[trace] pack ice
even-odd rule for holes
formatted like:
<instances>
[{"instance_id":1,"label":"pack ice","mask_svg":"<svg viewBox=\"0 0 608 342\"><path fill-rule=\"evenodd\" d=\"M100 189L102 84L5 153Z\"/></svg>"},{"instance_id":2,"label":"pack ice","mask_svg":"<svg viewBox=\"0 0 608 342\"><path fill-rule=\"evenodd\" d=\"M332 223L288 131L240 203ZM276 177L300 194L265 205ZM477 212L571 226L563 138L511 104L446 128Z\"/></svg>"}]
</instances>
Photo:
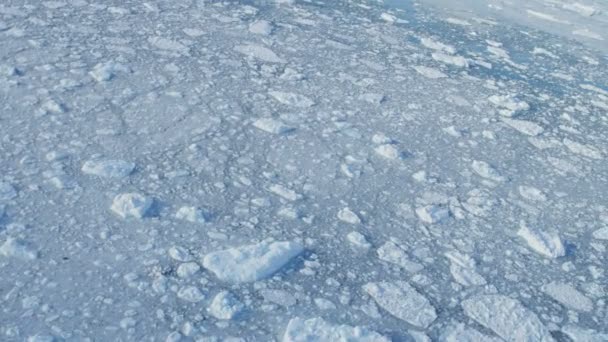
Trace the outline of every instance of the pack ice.
<instances>
[{"instance_id":1,"label":"pack ice","mask_svg":"<svg viewBox=\"0 0 608 342\"><path fill-rule=\"evenodd\" d=\"M222 281L234 283L254 282L271 276L304 250L303 246L297 242L289 241L278 242L269 240L266 240L256 244L242 246L214 252L205 255L203 259L203 266L207 269L212 272Z\"/></svg>"}]
</instances>

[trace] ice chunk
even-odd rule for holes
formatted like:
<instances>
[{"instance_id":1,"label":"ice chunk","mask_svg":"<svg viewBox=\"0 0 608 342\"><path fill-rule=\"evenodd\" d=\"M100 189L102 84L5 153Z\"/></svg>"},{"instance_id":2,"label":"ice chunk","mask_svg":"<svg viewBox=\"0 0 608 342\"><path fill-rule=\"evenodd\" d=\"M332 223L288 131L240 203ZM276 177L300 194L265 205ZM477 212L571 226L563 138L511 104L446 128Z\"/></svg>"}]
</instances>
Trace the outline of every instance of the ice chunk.
<instances>
[{"instance_id":1,"label":"ice chunk","mask_svg":"<svg viewBox=\"0 0 608 342\"><path fill-rule=\"evenodd\" d=\"M184 248L180 246L174 246L170 248L169 247L168 253L171 258L177 261L186 262L193 260L193 259L189 251Z\"/></svg>"},{"instance_id":2,"label":"ice chunk","mask_svg":"<svg viewBox=\"0 0 608 342\"><path fill-rule=\"evenodd\" d=\"M608 341L608 334L595 331L594 330L586 329L571 325L568 325L562 328L562 330L572 341L577 342L603 342Z\"/></svg>"},{"instance_id":3,"label":"ice chunk","mask_svg":"<svg viewBox=\"0 0 608 342\"><path fill-rule=\"evenodd\" d=\"M98 82L105 82L109 81L116 76L117 73L121 72L126 73L130 73L131 69L124 65L119 63L111 62L107 62L105 63L101 63L97 64L89 74Z\"/></svg>"},{"instance_id":4,"label":"ice chunk","mask_svg":"<svg viewBox=\"0 0 608 342\"><path fill-rule=\"evenodd\" d=\"M279 57L271 50L267 48L260 45L254 44L246 44L244 45L239 45L235 47L235 51L243 54L260 60L265 62L274 63L285 63L285 60Z\"/></svg>"},{"instance_id":5,"label":"ice chunk","mask_svg":"<svg viewBox=\"0 0 608 342\"><path fill-rule=\"evenodd\" d=\"M395 264L403 268L409 272L414 273L421 271L425 267L420 264L414 261L412 261L405 250L393 242L392 241L388 241L377 250L377 254L380 259L387 262Z\"/></svg>"},{"instance_id":6,"label":"ice chunk","mask_svg":"<svg viewBox=\"0 0 608 342\"><path fill-rule=\"evenodd\" d=\"M529 104L523 101L517 100L514 95L493 95L488 98L489 101L499 108L503 109L500 113L505 116L512 116L518 112L530 110Z\"/></svg>"},{"instance_id":7,"label":"ice chunk","mask_svg":"<svg viewBox=\"0 0 608 342\"><path fill-rule=\"evenodd\" d=\"M414 66L414 69L420 74L430 79L437 79L444 78L448 77L448 76L439 70L434 68L423 66Z\"/></svg>"},{"instance_id":8,"label":"ice chunk","mask_svg":"<svg viewBox=\"0 0 608 342\"><path fill-rule=\"evenodd\" d=\"M294 191L285 187L285 186L278 184L274 184L269 187L270 191L279 196L289 201L295 201L301 198L301 196Z\"/></svg>"},{"instance_id":9,"label":"ice chunk","mask_svg":"<svg viewBox=\"0 0 608 342\"><path fill-rule=\"evenodd\" d=\"M249 25L249 32L256 34L262 35L266 36L271 34L273 29L273 27L271 23L265 20L259 20L254 22Z\"/></svg>"},{"instance_id":10,"label":"ice chunk","mask_svg":"<svg viewBox=\"0 0 608 342\"><path fill-rule=\"evenodd\" d=\"M269 277L279 270L293 258L300 254L303 250L303 246L296 242L274 242L270 240L266 240L257 244L243 246L210 253L203 258L203 266L215 274L220 280L233 283L254 282Z\"/></svg>"},{"instance_id":11,"label":"ice chunk","mask_svg":"<svg viewBox=\"0 0 608 342\"><path fill-rule=\"evenodd\" d=\"M608 227L603 227L605 228L601 228L593 232L593 234L592 234L595 239L602 240L608 240Z\"/></svg>"},{"instance_id":12,"label":"ice chunk","mask_svg":"<svg viewBox=\"0 0 608 342\"><path fill-rule=\"evenodd\" d=\"M295 129L291 127L278 120L271 118L260 118L253 122L253 126L259 129L268 133L280 135L282 134L289 133Z\"/></svg>"},{"instance_id":13,"label":"ice chunk","mask_svg":"<svg viewBox=\"0 0 608 342\"><path fill-rule=\"evenodd\" d=\"M196 207L188 206L183 206L176 212L175 217L178 219L183 220L194 223L207 223L207 218L205 212L201 209Z\"/></svg>"},{"instance_id":14,"label":"ice chunk","mask_svg":"<svg viewBox=\"0 0 608 342\"><path fill-rule=\"evenodd\" d=\"M452 65L463 68L468 68L469 66L467 59L461 56L455 56L437 52L438 53L432 53L432 58L437 61L443 63Z\"/></svg>"},{"instance_id":15,"label":"ice chunk","mask_svg":"<svg viewBox=\"0 0 608 342\"><path fill-rule=\"evenodd\" d=\"M38 258L38 251L29 243L23 240L10 237L0 246L0 254L6 257L15 258L25 260L33 260Z\"/></svg>"},{"instance_id":16,"label":"ice chunk","mask_svg":"<svg viewBox=\"0 0 608 342\"><path fill-rule=\"evenodd\" d=\"M444 206L440 205L428 205L426 206L420 207L416 209L416 213L419 219L425 223L430 224L435 224L440 222L448 218L450 214L450 212L448 208Z\"/></svg>"},{"instance_id":17,"label":"ice chunk","mask_svg":"<svg viewBox=\"0 0 608 342\"><path fill-rule=\"evenodd\" d=\"M475 260L469 256L456 251L446 252L445 256L451 261L450 271L455 281L464 286L482 286L486 284L485 278L477 273Z\"/></svg>"},{"instance_id":18,"label":"ice chunk","mask_svg":"<svg viewBox=\"0 0 608 342\"><path fill-rule=\"evenodd\" d=\"M200 267L197 263L193 262L187 262L178 266L176 273L181 278L185 278L183 279L189 278L200 271Z\"/></svg>"},{"instance_id":19,"label":"ice chunk","mask_svg":"<svg viewBox=\"0 0 608 342\"><path fill-rule=\"evenodd\" d=\"M315 104L314 101L303 95L288 92L276 91L269 91L269 94L280 103L291 106L301 108L307 108L312 106Z\"/></svg>"},{"instance_id":20,"label":"ice chunk","mask_svg":"<svg viewBox=\"0 0 608 342\"><path fill-rule=\"evenodd\" d=\"M352 224L360 224L361 220L359 216L349 208L348 207L340 210L337 215L338 219L344 222Z\"/></svg>"},{"instance_id":21,"label":"ice chunk","mask_svg":"<svg viewBox=\"0 0 608 342\"><path fill-rule=\"evenodd\" d=\"M315 341L320 342L338 341L361 342L390 342L390 339L363 327L344 325L334 325L320 318L304 319L297 317L290 320L283 337L283 342L311 342Z\"/></svg>"},{"instance_id":22,"label":"ice chunk","mask_svg":"<svg viewBox=\"0 0 608 342\"><path fill-rule=\"evenodd\" d=\"M519 186L518 189L521 196L526 199L531 201L544 202L548 199L547 198L545 194L539 189L531 186Z\"/></svg>"},{"instance_id":23,"label":"ice chunk","mask_svg":"<svg viewBox=\"0 0 608 342\"><path fill-rule=\"evenodd\" d=\"M439 341L444 342L499 342L503 340L485 335L475 329L466 327L464 324L460 323L449 327L445 329L444 333L440 336Z\"/></svg>"},{"instance_id":24,"label":"ice chunk","mask_svg":"<svg viewBox=\"0 0 608 342\"><path fill-rule=\"evenodd\" d=\"M526 308L517 300L501 295L477 295L465 300L461 304L466 315L480 324L493 331L504 340L513 342L530 341L548 342L553 340L549 331L538 318L536 314Z\"/></svg>"},{"instance_id":25,"label":"ice chunk","mask_svg":"<svg viewBox=\"0 0 608 342\"><path fill-rule=\"evenodd\" d=\"M118 195L115 197L111 206L111 210L122 218L133 217L140 219L146 216L153 203L153 199L137 193L124 193Z\"/></svg>"},{"instance_id":26,"label":"ice chunk","mask_svg":"<svg viewBox=\"0 0 608 342\"><path fill-rule=\"evenodd\" d=\"M502 118L502 121L508 125L521 133L531 136L536 136L544 132L543 127L533 122L529 121L512 119L506 118Z\"/></svg>"},{"instance_id":27,"label":"ice chunk","mask_svg":"<svg viewBox=\"0 0 608 342\"><path fill-rule=\"evenodd\" d=\"M401 158L401 154L394 144L383 144L375 148L375 152L379 155L387 159L394 160Z\"/></svg>"},{"instance_id":28,"label":"ice chunk","mask_svg":"<svg viewBox=\"0 0 608 342\"><path fill-rule=\"evenodd\" d=\"M471 166L474 172L478 175L484 178L492 180L497 182L501 182L506 179L491 165L484 161L473 161Z\"/></svg>"},{"instance_id":29,"label":"ice chunk","mask_svg":"<svg viewBox=\"0 0 608 342\"><path fill-rule=\"evenodd\" d=\"M572 286L568 284L556 282L552 282L542 287L543 292L569 309L585 312L593 311L593 302L583 294Z\"/></svg>"},{"instance_id":30,"label":"ice chunk","mask_svg":"<svg viewBox=\"0 0 608 342\"><path fill-rule=\"evenodd\" d=\"M428 300L407 282L400 281L388 282L368 283L363 286L363 290L369 294L376 302L377 304L392 315L408 323L421 328L426 328L435 320L437 316L434 308Z\"/></svg>"},{"instance_id":31,"label":"ice chunk","mask_svg":"<svg viewBox=\"0 0 608 342\"><path fill-rule=\"evenodd\" d=\"M84 163L81 169L83 173L97 176L107 178L123 178L129 176L133 171L135 167L135 163L128 162L121 160L91 160Z\"/></svg>"},{"instance_id":32,"label":"ice chunk","mask_svg":"<svg viewBox=\"0 0 608 342\"><path fill-rule=\"evenodd\" d=\"M7 201L12 199L16 197L17 196L17 192L13 186L9 183L0 181L0 201Z\"/></svg>"},{"instance_id":33,"label":"ice chunk","mask_svg":"<svg viewBox=\"0 0 608 342\"><path fill-rule=\"evenodd\" d=\"M180 288L177 293L177 297L185 301L191 302L192 303L196 303L201 301L206 298L205 297L205 296L197 287L193 286L187 286Z\"/></svg>"},{"instance_id":34,"label":"ice chunk","mask_svg":"<svg viewBox=\"0 0 608 342\"><path fill-rule=\"evenodd\" d=\"M353 245L364 249L368 249L372 246L367 240L365 236L359 232L353 231L354 232L350 232L347 236L347 240Z\"/></svg>"},{"instance_id":35,"label":"ice chunk","mask_svg":"<svg viewBox=\"0 0 608 342\"><path fill-rule=\"evenodd\" d=\"M151 37L147 39L151 45L161 50L163 50L185 54L189 53L190 48L183 44L175 40L168 39L163 37Z\"/></svg>"},{"instance_id":36,"label":"ice chunk","mask_svg":"<svg viewBox=\"0 0 608 342\"><path fill-rule=\"evenodd\" d=\"M530 248L540 254L549 258L556 258L565 256L565 247L560 237L555 233L550 233L529 228L523 221L518 232L518 235L526 240Z\"/></svg>"},{"instance_id":37,"label":"ice chunk","mask_svg":"<svg viewBox=\"0 0 608 342\"><path fill-rule=\"evenodd\" d=\"M445 44L430 38L429 38L424 37L420 39L422 45L430 49L436 50L437 51L441 51L445 52L449 54L454 54L456 53L456 49L452 46Z\"/></svg>"},{"instance_id":38,"label":"ice chunk","mask_svg":"<svg viewBox=\"0 0 608 342\"><path fill-rule=\"evenodd\" d=\"M244 309L244 305L230 292L226 291L222 291L215 296L208 310L211 315L218 319L225 320L231 320L237 315Z\"/></svg>"},{"instance_id":39,"label":"ice chunk","mask_svg":"<svg viewBox=\"0 0 608 342\"><path fill-rule=\"evenodd\" d=\"M573 141L569 139L565 138L563 141L564 145L573 153L589 158L598 160L603 158L601 151L596 148L589 145Z\"/></svg>"}]
</instances>

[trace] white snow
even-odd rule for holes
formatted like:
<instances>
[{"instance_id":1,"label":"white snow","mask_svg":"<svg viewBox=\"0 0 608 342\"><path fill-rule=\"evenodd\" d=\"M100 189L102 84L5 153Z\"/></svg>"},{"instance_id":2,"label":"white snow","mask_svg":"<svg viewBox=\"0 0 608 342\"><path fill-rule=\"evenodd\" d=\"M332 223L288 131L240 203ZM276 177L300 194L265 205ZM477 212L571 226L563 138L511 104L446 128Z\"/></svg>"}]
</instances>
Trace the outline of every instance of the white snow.
<instances>
[{"instance_id":1,"label":"white snow","mask_svg":"<svg viewBox=\"0 0 608 342\"><path fill-rule=\"evenodd\" d=\"M326 321L319 317L307 319L296 317L290 320L285 330L282 341L285 342L306 342L319 341L317 342L328 341L371 342L390 342L389 338L383 336L378 333L359 326L339 325L333 324Z\"/></svg>"},{"instance_id":2,"label":"white snow","mask_svg":"<svg viewBox=\"0 0 608 342\"><path fill-rule=\"evenodd\" d=\"M153 202L152 198L136 193L124 193L116 196L113 201L110 209L116 214L122 218L133 217L139 219L144 218L152 206Z\"/></svg>"},{"instance_id":3,"label":"white snow","mask_svg":"<svg viewBox=\"0 0 608 342\"><path fill-rule=\"evenodd\" d=\"M121 160L89 160L84 163L81 169L83 173L97 176L107 178L123 178L129 176L133 171L136 165L133 163Z\"/></svg>"},{"instance_id":4,"label":"white snow","mask_svg":"<svg viewBox=\"0 0 608 342\"><path fill-rule=\"evenodd\" d=\"M208 309L209 313L214 317L221 320L231 320L243 310L244 306L238 299L235 295L228 291L220 291L213 299Z\"/></svg>"},{"instance_id":5,"label":"white snow","mask_svg":"<svg viewBox=\"0 0 608 342\"><path fill-rule=\"evenodd\" d=\"M525 240L530 248L536 252L548 258L558 258L566 255L565 247L560 237L555 233L529 228L523 221L517 234Z\"/></svg>"},{"instance_id":6,"label":"white snow","mask_svg":"<svg viewBox=\"0 0 608 342\"><path fill-rule=\"evenodd\" d=\"M38 258L38 252L29 242L19 239L9 237L0 247L0 255L11 258L15 258L23 260L34 260Z\"/></svg>"},{"instance_id":7,"label":"white snow","mask_svg":"<svg viewBox=\"0 0 608 342\"><path fill-rule=\"evenodd\" d=\"M347 207L340 210L337 215L338 219L346 223L353 224L361 224L361 218L354 212L349 208Z\"/></svg>"},{"instance_id":8,"label":"white snow","mask_svg":"<svg viewBox=\"0 0 608 342\"><path fill-rule=\"evenodd\" d=\"M594 306L592 301L571 285L569 284L558 282L551 282L551 283L544 285L542 289L544 293L565 306L570 309L582 312L588 312L592 311Z\"/></svg>"},{"instance_id":9,"label":"white snow","mask_svg":"<svg viewBox=\"0 0 608 342\"><path fill-rule=\"evenodd\" d=\"M466 315L480 324L493 331L499 336L506 341L518 342L521 341L531 341L548 342L553 340L549 331L538 318L536 314L526 308L518 301L509 297L501 295L476 295L468 299L464 300L461 304Z\"/></svg>"},{"instance_id":10,"label":"white snow","mask_svg":"<svg viewBox=\"0 0 608 342\"><path fill-rule=\"evenodd\" d=\"M208 220L205 211L199 208L191 206L183 206L178 209L175 215L176 219L183 220L193 223L206 223Z\"/></svg>"},{"instance_id":11,"label":"white snow","mask_svg":"<svg viewBox=\"0 0 608 342\"><path fill-rule=\"evenodd\" d=\"M222 281L234 283L254 282L271 276L297 256L303 251L303 246L296 242L291 241L277 242L266 240L259 243L250 245L246 245L210 253L204 256L203 261L203 266L207 269L212 272Z\"/></svg>"},{"instance_id":12,"label":"white snow","mask_svg":"<svg viewBox=\"0 0 608 342\"><path fill-rule=\"evenodd\" d=\"M259 129L268 133L279 135L283 134L288 133L294 130L294 128L289 126L285 124L279 120L271 118L260 118L253 122L253 126Z\"/></svg>"},{"instance_id":13,"label":"white snow","mask_svg":"<svg viewBox=\"0 0 608 342\"><path fill-rule=\"evenodd\" d=\"M405 281L398 281L394 282L375 282L368 283L363 286L363 290L374 299L377 304L392 315L408 323L420 328L427 328L437 317L434 307L430 303L427 298L422 295L418 291Z\"/></svg>"}]
</instances>

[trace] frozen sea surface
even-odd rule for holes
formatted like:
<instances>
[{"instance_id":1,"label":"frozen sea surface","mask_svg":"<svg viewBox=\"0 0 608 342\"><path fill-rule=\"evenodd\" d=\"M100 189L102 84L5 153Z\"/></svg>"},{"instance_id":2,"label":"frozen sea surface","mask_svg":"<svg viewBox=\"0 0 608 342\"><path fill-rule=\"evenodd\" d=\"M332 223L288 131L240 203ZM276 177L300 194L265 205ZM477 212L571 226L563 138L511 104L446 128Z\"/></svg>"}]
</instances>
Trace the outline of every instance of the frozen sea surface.
<instances>
[{"instance_id":1,"label":"frozen sea surface","mask_svg":"<svg viewBox=\"0 0 608 342\"><path fill-rule=\"evenodd\" d=\"M265 1L3 0L0 7L0 341L478 341L608 341L608 32L608 2L587 0L477 1L349 1L283 0Z\"/></svg>"}]
</instances>

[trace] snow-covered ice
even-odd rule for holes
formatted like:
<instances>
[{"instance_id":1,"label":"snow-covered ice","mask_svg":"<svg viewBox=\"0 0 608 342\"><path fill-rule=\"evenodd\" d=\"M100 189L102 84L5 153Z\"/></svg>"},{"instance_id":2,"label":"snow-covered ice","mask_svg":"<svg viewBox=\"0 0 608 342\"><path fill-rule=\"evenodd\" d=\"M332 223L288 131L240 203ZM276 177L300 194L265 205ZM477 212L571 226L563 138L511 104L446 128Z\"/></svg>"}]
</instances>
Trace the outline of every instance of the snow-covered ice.
<instances>
[{"instance_id":1,"label":"snow-covered ice","mask_svg":"<svg viewBox=\"0 0 608 342\"><path fill-rule=\"evenodd\" d=\"M293 130L294 128L287 125L279 120L271 118L261 118L254 121L253 126L260 130L270 133L279 135L287 133Z\"/></svg>"},{"instance_id":2,"label":"snow-covered ice","mask_svg":"<svg viewBox=\"0 0 608 342\"><path fill-rule=\"evenodd\" d=\"M175 214L175 217L180 220L184 220L193 223L206 223L208 220L208 216L203 209L191 206L181 206Z\"/></svg>"},{"instance_id":3,"label":"snow-covered ice","mask_svg":"<svg viewBox=\"0 0 608 342\"><path fill-rule=\"evenodd\" d=\"M149 211L153 203L153 199L138 193L124 193L115 196L110 208L114 213L123 218L132 217L139 219L143 218Z\"/></svg>"},{"instance_id":4,"label":"snow-covered ice","mask_svg":"<svg viewBox=\"0 0 608 342\"><path fill-rule=\"evenodd\" d=\"M356 326L332 324L319 317L307 319L296 317L290 320L284 333L282 341L287 342L324 341L340 341L363 342L388 342L390 339L374 331L368 329L364 327Z\"/></svg>"},{"instance_id":5,"label":"snow-covered ice","mask_svg":"<svg viewBox=\"0 0 608 342\"><path fill-rule=\"evenodd\" d=\"M461 302L466 315L485 327L491 330L503 339L507 341L538 341L545 342L554 341L548 329L540 320L536 314L525 307L519 301L503 295L476 295Z\"/></svg>"},{"instance_id":6,"label":"snow-covered ice","mask_svg":"<svg viewBox=\"0 0 608 342\"><path fill-rule=\"evenodd\" d=\"M437 317L435 309L428 300L413 287L405 281L398 281L394 282L386 282L368 283L363 286L363 290L372 297L377 304L392 315L408 323L421 328L427 328Z\"/></svg>"},{"instance_id":7,"label":"snow-covered ice","mask_svg":"<svg viewBox=\"0 0 608 342\"><path fill-rule=\"evenodd\" d=\"M222 291L215 296L212 301L210 305L208 310L210 314L214 317L218 319L225 320L231 320L237 315L244 309L244 305L237 299L235 295L228 291Z\"/></svg>"},{"instance_id":8,"label":"snow-covered ice","mask_svg":"<svg viewBox=\"0 0 608 342\"><path fill-rule=\"evenodd\" d=\"M0 245L0 254L6 257L15 258L23 260L33 260L38 258L38 252L29 242L19 239L10 237Z\"/></svg>"},{"instance_id":9,"label":"snow-covered ice","mask_svg":"<svg viewBox=\"0 0 608 342\"><path fill-rule=\"evenodd\" d=\"M421 271L425 267L417 262L412 260L408 253L404 249L393 242L392 241L388 241L379 248L377 250L377 254L379 259L399 266L403 268L409 272L414 273Z\"/></svg>"},{"instance_id":10,"label":"snow-covered ice","mask_svg":"<svg viewBox=\"0 0 608 342\"><path fill-rule=\"evenodd\" d=\"M121 160L89 160L84 163L81 169L85 174L88 174L106 178L123 178L129 176L133 171L136 165L133 163Z\"/></svg>"},{"instance_id":11,"label":"snow-covered ice","mask_svg":"<svg viewBox=\"0 0 608 342\"><path fill-rule=\"evenodd\" d=\"M297 242L291 241L283 241L281 242L266 240L256 244L242 246L214 252L205 255L203 259L203 266L207 269L212 272L222 281L235 283L252 282L260 280L271 276L278 271L292 259L300 254L303 250L303 246Z\"/></svg>"},{"instance_id":12,"label":"snow-covered ice","mask_svg":"<svg viewBox=\"0 0 608 342\"><path fill-rule=\"evenodd\" d=\"M362 222L360 216L348 207L339 210L337 214L337 218L341 221L354 225L363 223Z\"/></svg>"},{"instance_id":13,"label":"snow-covered ice","mask_svg":"<svg viewBox=\"0 0 608 342\"><path fill-rule=\"evenodd\" d=\"M592 301L587 297L571 285L569 284L554 282L552 282L543 286L543 292L566 307L570 309L585 312L592 311L594 306Z\"/></svg>"},{"instance_id":14,"label":"snow-covered ice","mask_svg":"<svg viewBox=\"0 0 608 342\"><path fill-rule=\"evenodd\" d=\"M548 258L558 258L564 256L566 253L565 247L563 242L559 235L554 232L548 231L543 231L538 229L530 228L527 223L522 222L518 231L517 234L526 241L529 247L536 252Z\"/></svg>"}]
</instances>

